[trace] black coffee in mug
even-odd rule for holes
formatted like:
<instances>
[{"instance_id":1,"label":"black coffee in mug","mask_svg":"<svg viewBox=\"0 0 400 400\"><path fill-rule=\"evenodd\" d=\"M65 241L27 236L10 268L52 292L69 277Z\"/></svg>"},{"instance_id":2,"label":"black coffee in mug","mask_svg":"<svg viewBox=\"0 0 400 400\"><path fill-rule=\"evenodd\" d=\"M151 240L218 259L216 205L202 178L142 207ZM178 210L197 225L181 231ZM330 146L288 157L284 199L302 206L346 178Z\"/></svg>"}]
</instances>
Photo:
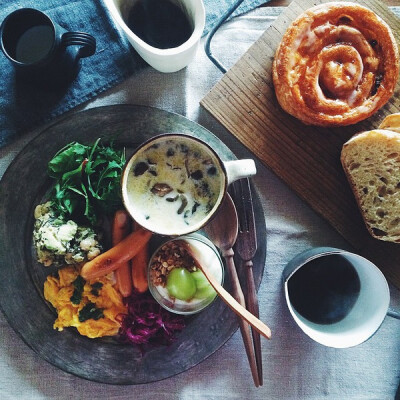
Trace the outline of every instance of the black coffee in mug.
<instances>
[{"instance_id":1,"label":"black coffee in mug","mask_svg":"<svg viewBox=\"0 0 400 400\"><path fill-rule=\"evenodd\" d=\"M8 15L3 22L0 28L0 43L2 51L16 69L18 77L22 78L27 82L38 83L43 86L68 83L77 76L80 66L80 59L94 54L96 49L96 41L94 37L84 32L69 32L55 22L43 12L30 8L21 8Z\"/></svg>"},{"instance_id":2,"label":"black coffee in mug","mask_svg":"<svg viewBox=\"0 0 400 400\"><path fill-rule=\"evenodd\" d=\"M54 43L54 32L51 26L39 25L30 28L23 33L16 43L15 56L16 60L22 63L34 63L46 57L51 50Z\"/></svg>"},{"instance_id":3,"label":"black coffee in mug","mask_svg":"<svg viewBox=\"0 0 400 400\"><path fill-rule=\"evenodd\" d=\"M360 255L332 247L315 247L297 255L287 263L282 274L285 297L288 308L295 322L304 333L317 342L326 346L337 348L346 348L355 346L367 340L377 331L384 320L389 309L390 293L388 284L383 274L375 264Z\"/></svg>"},{"instance_id":4,"label":"black coffee in mug","mask_svg":"<svg viewBox=\"0 0 400 400\"><path fill-rule=\"evenodd\" d=\"M126 22L131 31L150 46L161 49L166 49L178 47L187 41L192 34L194 29L188 16L178 1L168 0L138 0L133 5L130 11Z\"/></svg>"},{"instance_id":5,"label":"black coffee in mug","mask_svg":"<svg viewBox=\"0 0 400 400\"><path fill-rule=\"evenodd\" d=\"M331 255L317 258L310 261L300 268L292 275L288 281L288 294L293 308L302 316L311 322L319 324L332 324L340 321L345 318L352 309L358 299L360 292L360 279L354 267L346 258L339 254L333 254Z\"/></svg>"}]
</instances>

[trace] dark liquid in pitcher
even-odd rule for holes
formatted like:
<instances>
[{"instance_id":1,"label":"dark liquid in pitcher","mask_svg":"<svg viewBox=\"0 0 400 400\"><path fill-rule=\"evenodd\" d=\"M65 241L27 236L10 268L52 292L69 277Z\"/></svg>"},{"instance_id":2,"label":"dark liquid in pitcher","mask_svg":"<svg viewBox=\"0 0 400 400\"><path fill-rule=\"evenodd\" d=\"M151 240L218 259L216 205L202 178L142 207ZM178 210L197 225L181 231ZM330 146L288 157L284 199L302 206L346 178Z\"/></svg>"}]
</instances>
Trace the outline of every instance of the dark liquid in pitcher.
<instances>
[{"instance_id":1,"label":"dark liquid in pitcher","mask_svg":"<svg viewBox=\"0 0 400 400\"><path fill-rule=\"evenodd\" d=\"M357 273L351 263L340 255L331 255L318 258L311 261L296 271L288 281L288 293L292 305L297 312L309 321L319 324L332 324L340 321L351 311L360 293L360 280Z\"/></svg>"},{"instance_id":2,"label":"dark liquid in pitcher","mask_svg":"<svg viewBox=\"0 0 400 400\"><path fill-rule=\"evenodd\" d=\"M129 14L127 24L132 31L141 39L151 46L161 49L165 49L177 47L187 41L193 32L193 27L188 17L182 8L177 4L169 0L139 0L133 6Z\"/></svg>"},{"instance_id":3,"label":"dark liquid in pitcher","mask_svg":"<svg viewBox=\"0 0 400 400\"><path fill-rule=\"evenodd\" d=\"M38 61L46 57L52 48L54 40L54 33L51 26L43 25L40 25L32 27L22 34L16 45L15 55L15 59L20 62L30 64Z\"/></svg>"}]
</instances>

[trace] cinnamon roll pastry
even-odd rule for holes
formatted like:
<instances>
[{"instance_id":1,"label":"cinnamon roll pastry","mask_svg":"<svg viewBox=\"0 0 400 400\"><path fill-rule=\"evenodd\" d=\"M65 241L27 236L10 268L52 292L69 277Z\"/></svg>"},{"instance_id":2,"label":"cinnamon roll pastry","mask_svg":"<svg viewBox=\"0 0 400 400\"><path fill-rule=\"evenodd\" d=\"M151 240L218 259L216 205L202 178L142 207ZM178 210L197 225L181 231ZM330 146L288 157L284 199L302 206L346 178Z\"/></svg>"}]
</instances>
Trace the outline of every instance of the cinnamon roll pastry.
<instances>
[{"instance_id":1,"label":"cinnamon roll pastry","mask_svg":"<svg viewBox=\"0 0 400 400\"><path fill-rule=\"evenodd\" d=\"M319 5L308 10L297 18L286 31L276 52L273 64L273 80L277 98L283 109L306 124L321 126L340 126L353 124L369 117L386 103L394 92L399 72L399 55L396 41L388 25L372 11L365 7L349 2L332 2Z\"/></svg>"}]
</instances>

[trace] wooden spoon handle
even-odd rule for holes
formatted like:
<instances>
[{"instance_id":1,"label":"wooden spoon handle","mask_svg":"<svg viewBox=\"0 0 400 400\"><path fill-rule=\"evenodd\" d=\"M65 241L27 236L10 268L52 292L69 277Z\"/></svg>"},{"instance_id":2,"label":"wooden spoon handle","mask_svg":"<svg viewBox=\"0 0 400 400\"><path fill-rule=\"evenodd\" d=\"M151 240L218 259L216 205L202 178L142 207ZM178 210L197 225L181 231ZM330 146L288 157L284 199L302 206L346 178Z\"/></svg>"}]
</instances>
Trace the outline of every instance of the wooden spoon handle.
<instances>
[{"instance_id":1,"label":"wooden spoon handle","mask_svg":"<svg viewBox=\"0 0 400 400\"><path fill-rule=\"evenodd\" d=\"M212 286L224 302L238 315L245 320L258 332L267 339L271 339L271 332L270 328L248 311L233 298L220 284L209 271L209 270L201 264L200 268Z\"/></svg>"}]
</instances>

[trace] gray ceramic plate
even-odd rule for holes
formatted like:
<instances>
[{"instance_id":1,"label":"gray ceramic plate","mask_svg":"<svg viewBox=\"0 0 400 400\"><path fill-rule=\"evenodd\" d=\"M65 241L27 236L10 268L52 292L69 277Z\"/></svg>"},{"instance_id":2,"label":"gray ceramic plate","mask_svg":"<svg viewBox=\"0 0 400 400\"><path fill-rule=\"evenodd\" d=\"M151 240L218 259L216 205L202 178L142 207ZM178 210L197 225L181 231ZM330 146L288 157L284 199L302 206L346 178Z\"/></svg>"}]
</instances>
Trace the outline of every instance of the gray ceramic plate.
<instances>
[{"instance_id":1,"label":"gray ceramic plate","mask_svg":"<svg viewBox=\"0 0 400 400\"><path fill-rule=\"evenodd\" d=\"M226 160L235 158L232 152L217 138L203 127L181 116L154 108L128 105L119 105L97 108L73 114L48 128L26 146L17 156L4 175L0 185L0 305L9 323L27 344L44 359L65 371L93 381L114 384L137 384L161 380L182 372L199 363L223 345L237 329L236 317L219 298L204 311L187 319L187 325L171 346L153 348L142 357L138 349L129 345L123 345L109 339L89 339L79 335L73 327L60 332L52 329L56 314L43 298L43 282L50 271L36 262L32 248L33 212L35 206L42 201L52 184L46 173L47 163L57 151L73 140L91 144L96 138L117 135L120 144L132 149L145 140L157 134L167 132L185 132L205 140ZM263 212L258 195L254 193L256 218L259 242L258 251L254 260L256 285L259 286L264 268L266 251L266 231ZM227 276L225 284L229 291L229 280Z\"/></svg>"}]
</instances>

